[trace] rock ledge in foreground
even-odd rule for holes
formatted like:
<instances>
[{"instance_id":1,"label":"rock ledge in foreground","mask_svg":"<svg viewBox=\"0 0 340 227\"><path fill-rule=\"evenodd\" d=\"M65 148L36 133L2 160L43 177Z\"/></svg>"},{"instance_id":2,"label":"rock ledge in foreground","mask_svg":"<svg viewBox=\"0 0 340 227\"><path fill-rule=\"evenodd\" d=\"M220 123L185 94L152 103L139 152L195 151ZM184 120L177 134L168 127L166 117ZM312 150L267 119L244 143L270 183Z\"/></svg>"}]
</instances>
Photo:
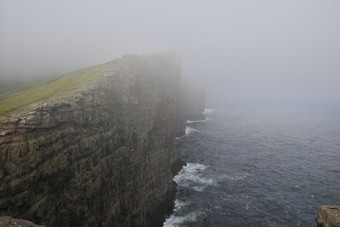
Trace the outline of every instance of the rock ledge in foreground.
<instances>
[{"instance_id":1,"label":"rock ledge in foreground","mask_svg":"<svg viewBox=\"0 0 340 227\"><path fill-rule=\"evenodd\" d=\"M340 227L340 206L332 206L324 205L320 207L317 218L317 226L320 227Z\"/></svg>"},{"instance_id":2,"label":"rock ledge in foreground","mask_svg":"<svg viewBox=\"0 0 340 227\"><path fill-rule=\"evenodd\" d=\"M0 227L33 227L44 227L42 226L36 225L29 221L27 221L19 219L15 219L11 217L0 217Z\"/></svg>"}]
</instances>

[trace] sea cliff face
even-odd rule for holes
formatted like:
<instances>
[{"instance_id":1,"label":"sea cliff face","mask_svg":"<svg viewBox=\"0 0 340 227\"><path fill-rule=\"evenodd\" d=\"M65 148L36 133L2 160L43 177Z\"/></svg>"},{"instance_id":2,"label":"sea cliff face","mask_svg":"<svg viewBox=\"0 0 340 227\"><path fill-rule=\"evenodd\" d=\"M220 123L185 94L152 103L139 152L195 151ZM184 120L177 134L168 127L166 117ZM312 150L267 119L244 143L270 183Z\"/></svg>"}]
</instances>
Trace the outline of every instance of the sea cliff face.
<instances>
[{"instance_id":1,"label":"sea cliff face","mask_svg":"<svg viewBox=\"0 0 340 227\"><path fill-rule=\"evenodd\" d=\"M175 149L176 126L180 115L179 95L180 61L171 54L155 54L143 56L125 56L115 62L111 73L93 82L75 93L64 98L46 102L39 102L1 118L0 123L0 216L10 216L29 220L35 223L50 226L153 226L161 225L166 210L170 210L176 187L172 179L182 164Z\"/></svg>"}]
</instances>

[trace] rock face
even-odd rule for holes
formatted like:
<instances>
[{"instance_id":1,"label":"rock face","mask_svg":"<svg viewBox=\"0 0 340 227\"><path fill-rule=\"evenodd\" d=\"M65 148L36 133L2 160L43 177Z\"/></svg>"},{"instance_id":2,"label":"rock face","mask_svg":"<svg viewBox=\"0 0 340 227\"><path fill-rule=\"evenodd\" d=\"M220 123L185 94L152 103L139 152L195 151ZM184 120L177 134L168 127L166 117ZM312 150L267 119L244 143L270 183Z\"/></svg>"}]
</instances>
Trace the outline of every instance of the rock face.
<instances>
[{"instance_id":1,"label":"rock face","mask_svg":"<svg viewBox=\"0 0 340 227\"><path fill-rule=\"evenodd\" d=\"M42 227L44 226L39 226L34 224L31 222L19 219L14 219L11 217L0 217L0 227Z\"/></svg>"},{"instance_id":2,"label":"rock face","mask_svg":"<svg viewBox=\"0 0 340 227\"><path fill-rule=\"evenodd\" d=\"M320 227L340 227L340 207L338 206L328 206L324 205L326 206L321 206L319 211L318 213L317 222L317 226Z\"/></svg>"},{"instance_id":3,"label":"rock face","mask_svg":"<svg viewBox=\"0 0 340 227\"><path fill-rule=\"evenodd\" d=\"M180 65L179 59L170 54L155 54L143 56L125 56L118 60L111 73L92 83L74 94L60 100L37 103L25 109L0 119L0 216L12 216L48 226L154 226L161 225L165 212L172 209L176 186L172 180L175 173L182 166L175 149L176 122L178 122Z\"/></svg>"}]
</instances>

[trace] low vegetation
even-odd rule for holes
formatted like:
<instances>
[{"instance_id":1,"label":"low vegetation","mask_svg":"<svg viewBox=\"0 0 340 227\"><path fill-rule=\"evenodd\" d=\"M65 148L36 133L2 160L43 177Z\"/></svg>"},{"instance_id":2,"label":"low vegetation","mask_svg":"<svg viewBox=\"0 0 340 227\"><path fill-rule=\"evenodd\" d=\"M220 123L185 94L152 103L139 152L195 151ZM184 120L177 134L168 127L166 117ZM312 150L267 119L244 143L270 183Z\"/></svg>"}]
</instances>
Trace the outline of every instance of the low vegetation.
<instances>
[{"instance_id":1,"label":"low vegetation","mask_svg":"<svg viewBox=\"0 0 340 227\"><path fill-rule=\"evenodd\" d=\"M59 97L63 97L70 94L74 93L77 89L82 87L92 81L99 78L112 71L112 66L113 62L109 62L104 64L103 64L86 68L79 71L74 72L38 86L33 88L28 89L20 92L15 93L1 99L0 102L0 116L35 102L46 100L52 100Z\"/></svg>"}]
</instances>

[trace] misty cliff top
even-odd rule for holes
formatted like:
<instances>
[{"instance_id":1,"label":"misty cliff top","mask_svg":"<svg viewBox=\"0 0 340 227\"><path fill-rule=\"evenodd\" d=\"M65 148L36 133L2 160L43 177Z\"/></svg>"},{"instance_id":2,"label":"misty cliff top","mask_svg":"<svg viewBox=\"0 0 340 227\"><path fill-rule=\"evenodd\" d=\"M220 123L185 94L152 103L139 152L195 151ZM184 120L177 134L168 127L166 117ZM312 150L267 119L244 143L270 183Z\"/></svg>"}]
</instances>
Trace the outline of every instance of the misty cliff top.
<instances>
[{"instance_id":1,"label":"misty cliff top","mask_svg":"<svg viewBox=\"0 0 340 227\"><path fill-rule=\"evenodd\" d=\"M139 65L146 61L152 67L153 64L162 64L162 60L176 61L176 64L180 63L177 55L173 53L167 52L165 53L161 53L149 54L141 56L135 55L125 55L121 58L102 64L88 67L78 71L70 73L48 82L29 89L11 94L1 99L0 100L0 117L34 103L44 101L52 101L62 99L73 94L77 91L85 88L93 82L102 78L103 77L111 75L118 71L129 71L128 64L135 64Z\"/></svg>"}]
</instances>

